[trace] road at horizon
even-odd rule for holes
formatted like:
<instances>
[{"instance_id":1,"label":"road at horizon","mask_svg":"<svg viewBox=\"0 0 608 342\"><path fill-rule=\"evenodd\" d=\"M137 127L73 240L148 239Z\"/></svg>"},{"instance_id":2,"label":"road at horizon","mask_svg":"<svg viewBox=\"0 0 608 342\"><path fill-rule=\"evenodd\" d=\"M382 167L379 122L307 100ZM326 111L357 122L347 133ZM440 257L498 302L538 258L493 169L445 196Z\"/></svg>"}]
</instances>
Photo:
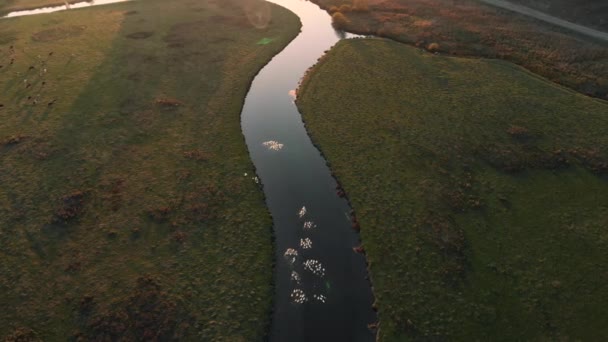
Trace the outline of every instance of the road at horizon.
<instances>
[{"instance_id":1,"label":"road at horizon","mask_svg":"<svg viewBox=\"0 0 608 342\"><path fill-rule=\"evenodd\" d=\"M481 2L505 9L537 19L584 35L608 42L608 33L600 31L564 20L547 14L524 6L515 4L508 1L500 0L480 0Z\"/></svg>"}]
</instances>

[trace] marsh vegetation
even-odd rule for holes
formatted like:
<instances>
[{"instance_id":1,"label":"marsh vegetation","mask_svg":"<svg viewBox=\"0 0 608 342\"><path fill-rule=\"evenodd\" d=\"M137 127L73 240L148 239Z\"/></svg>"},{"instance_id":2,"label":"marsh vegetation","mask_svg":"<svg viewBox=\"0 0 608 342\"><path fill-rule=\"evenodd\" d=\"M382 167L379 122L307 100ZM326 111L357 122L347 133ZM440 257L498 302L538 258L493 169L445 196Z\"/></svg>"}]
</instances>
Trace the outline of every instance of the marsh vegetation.
<instances>
[{"instance_id":1,"label":"marsh vegetation","mask_svg":"<svg viewBox=\"0 0 608 342\"><path fill-rule=\"evenodd\" d=\"M312 0L336 16L336 27L351 32L386 37L400 42L424 48L435 47L432 51L447 55L504 59L520 65L537 74L582 93L604 99L608 99L608 45L604 42L575 35L571 32L472 0L391 0L385 1L369 0L365 11L355 10L353 0Z\"/></svg>"}]
</instances>

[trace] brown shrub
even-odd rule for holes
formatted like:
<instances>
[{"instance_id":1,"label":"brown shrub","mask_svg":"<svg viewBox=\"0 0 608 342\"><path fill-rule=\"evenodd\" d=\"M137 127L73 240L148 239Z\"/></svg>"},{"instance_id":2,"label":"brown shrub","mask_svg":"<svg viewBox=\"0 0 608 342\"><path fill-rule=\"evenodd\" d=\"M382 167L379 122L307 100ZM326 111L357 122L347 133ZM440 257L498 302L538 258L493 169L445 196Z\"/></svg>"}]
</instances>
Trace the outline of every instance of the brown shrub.
<instances>
[{"instance_id":1,"label":"brown shrub","mask_svg":"<svg viewBox=\"0 0 608 342\"><path fill-rule=\"evenodd\" d=\"M433 43L428 44L427 49L427 50L431 52L435 52L439 51L440 47L438 43L433 42Z\"/></svg>"},{"instance_id":2,"label":"brown shrub","mask_svg":"<svg viewBox=\"0 0 608 342\"><path fill-rule=\"evenodd\" d=\"M338 12L337 12L332 15L332 25L336 28L343 28L347 26L350 22L346 17L345 15L340 12L342 11Z\"/></svg>"},{"instance_id":3,"label":"brown shrub","mask_svg":"<svg viewBox=\"0 0 608 342\"><path fill-rule=\"evenodd\" d=\"M62 203L61 207L57 209L54 216L53 223L60 224L65 224L74 219L78 217L83 211L85 195L85 192L81 191L74 191L74 192L61 198Z\"/></svg>"},{"instance_id":4,"label":"brown shrub","mask_svg":"<svg viewBox=\"0 0 608 342\"><path fill-rule=\"evenodd\" d=\"M512 125L507 129L507 133L511 136L515 138L525 138L530 137L530 133L528 129L524 127L516 125Z\"/></svg>"},{"instance_id":5,"label":"brown shrub","mask_svg":"<svg viewBox=\"0 0 608 342\"><path fill-rule=\"evenodd\" d=\"M352 7L351 6L347 4L344 4L340 6L338 11L344 13L352 11Z\"/></svg>"}]
</instances>

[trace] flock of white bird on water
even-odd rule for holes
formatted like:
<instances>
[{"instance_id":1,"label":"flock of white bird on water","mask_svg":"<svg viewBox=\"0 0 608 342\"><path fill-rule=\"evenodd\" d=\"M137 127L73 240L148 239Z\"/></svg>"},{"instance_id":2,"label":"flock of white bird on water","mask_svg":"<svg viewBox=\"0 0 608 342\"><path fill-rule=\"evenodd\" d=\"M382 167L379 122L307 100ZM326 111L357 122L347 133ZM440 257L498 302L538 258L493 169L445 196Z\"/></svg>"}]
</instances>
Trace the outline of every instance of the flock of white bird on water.
<instances>
[{"instance_id":1,"label":"flock of white bird on water","mask_svg":"<svg viewBox=\"0 0 608 342\"><path fill-rule=\"evenodd\" d=\"M307 237L308 238L300 239L300 247L303 249L308 249L312 248L312 241L311 239Z\"/></svg>"},{"instance_id":2,"label":"flock of white bird on water","mask_svg":"<svg viewBox=\"0 0 608 342\"><path fill-rule=\"evenodd\" d=\"M310 297L300 288L302 277L293 269L291 275L291 279L297 287L292 290L290 297L293 302L297 304L302 304L307 302L311 299L324 304L328 298L322 294L314 294ZM304 271L309 273L319 278L323 278L326 271L321 262L314 259L308 259L302 262ZM287 248L284 253L284 257L291 266L294 266L298 258L299 254L297 250L293 248ZM313 244L312 240L308 237L300 238L300 248L304 250L312 248ZM303 224L303 229L305 232L309 231L316 226L313 221L306 220ZM305 219L308 212L307 208L304 206L298 211L297 216L301 219Z\"/></svg>"},{"instance_id":3,"label":"flock of white bird on water","mask_svg":"<svg viewBox=\"0 0 608 342\"><path fill-rule=\"evenodd\" d=\"M307 259L302 263L304 271L308 272L320 278L324 278L326 270L320 261L313 259ZM293 302L297 304L302 304L308 302L309 298L301 288L296 287L292 291L290 297ZM293 267L298 260L299 254L298 250L291 248L287 248L284 253L284 257L288 264ZM272 151L281 151L285 145L275 140L270 140L262 143L263 146ZM305 250L307 249L311 249L313 245L312 240L308 237L300 238L300 248ZM291 271L291 279L295 284L297 286L301 286L302 277L294 270ZM303 231L307 232L317 227L313 221L307 220L303 222ZM313 294L311 298L318 302L325 303L327 299L325 295L321 294ZM308 212L307 208L304 205L297 213L298 218L303 219L305 218Z\"/></svg>"},{"instance_id":4,"label":"flock of white bird on water","mask_svg":"<svg viewBox=\"0 0 608 342\"><path fill-rule=\"evenodd\" d=\"M269 141L263 142L262 145L266 147L270 150L279 151L284 147L284 144L281 143L277 141L271 140Z\"/></svg>"}]
</instances>

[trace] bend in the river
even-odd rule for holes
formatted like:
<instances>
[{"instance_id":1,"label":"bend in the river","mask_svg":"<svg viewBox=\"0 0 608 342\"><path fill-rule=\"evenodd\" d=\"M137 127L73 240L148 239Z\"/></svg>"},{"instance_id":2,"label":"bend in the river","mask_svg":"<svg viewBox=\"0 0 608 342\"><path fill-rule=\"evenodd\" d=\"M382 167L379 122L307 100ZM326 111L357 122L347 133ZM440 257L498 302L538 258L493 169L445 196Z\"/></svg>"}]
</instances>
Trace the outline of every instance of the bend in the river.
<instances>
[{"instance_id":1,"label":"bend in the river","mask_svg":"<svg viewBox=\"0 0 608 342\"><path fill-rule=\"evenodd\" d=\"M376 335L368 329L368 324L376 321L376 316L372 309L373 297L364 258L352 249L359 244L358 234L351 228L349 203L336 194L336 183L323 157L310 140L294 101L295 90L302 76L325 52L344 36L334 31L328 14L312 3L299 0L269 0L293 11L302 21L302 32L257 75L247 96L242 114L242 127L251 156L263 184L267 203L273 217L276 246L275 287L276 291L270 341L373 341Z\"/></svg>"},{"instance_id":2,"label":"bend in the river","mask_svg":"<svg viewBox=\"0 0 608 342\"><path fill-rule=\"evenodd\" d=\"M331 341L366 342L375 340L375 333L367 327L378 319L372 308L373 298L364 257L352 249L360 244L358 234L351 228L350 211L347 201L336 194L336 183L323 157L310 140L294 101L296 88L305 72L330 48L339 40L349 36L332 29L330 16L314 4L304 0L268 0L296 12L302 22L302 32L256 76L246 99L242 114L242 129L253 161L263 184L267 203L274 220L276 250L275 297L270 341ZM64 10L66 5L10 13L7 17L46 13ZM98 0L70 5L75 8L125 1L129 0Z\"/></svg>"}]
</instances>

